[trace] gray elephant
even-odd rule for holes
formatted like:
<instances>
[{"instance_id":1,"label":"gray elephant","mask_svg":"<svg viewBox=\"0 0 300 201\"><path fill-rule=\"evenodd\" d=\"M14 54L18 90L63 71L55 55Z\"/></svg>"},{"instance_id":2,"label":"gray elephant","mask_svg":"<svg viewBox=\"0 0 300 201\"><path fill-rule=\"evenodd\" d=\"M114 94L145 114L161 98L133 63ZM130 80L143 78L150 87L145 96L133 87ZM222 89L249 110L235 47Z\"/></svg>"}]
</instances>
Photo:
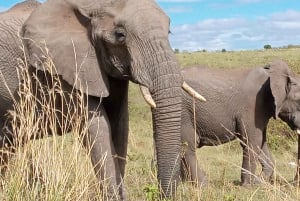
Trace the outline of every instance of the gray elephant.
<instances>
[{"instance_id":1,"label":"gray elephant","mask_svg":"<svg viewBox=\"0 0 300 201\"><path fill-rule=\"evenodd\" d=\"M19 66L19 62L17 58L24 60L24 54L20 46L21 46L20 40L18 37L18 32L22 25L24 21L28 18L32 11L38 7L40 3L36 1L28 1L25 3L21 3L16 5L12 8L5 12L0 13L0 71L0 89L1 93L0 98L0 117L4 117L7 111L8 110L12 109L13 103L10 92L15 92L18 88L18 78L17 71L16 67ZM4 126L5 118L0 118L0 125L1 129ZM7 75L9 72L9 76Z\"/></svg>"},{"instance_id":2,"label":"gray elephant","mask_svg":"<svg viewBox=\"0 0 300 201\"><path fill-rule=\"evenodd\" d=\"M268 122L271 117L278 118L278 117L288 124L291 129L299 132L300 124L300 79L293 74L286 63L280 60L277 60L267 66L253 69L237 69L227 70L213 69L198 67L184 68L182 72L185 81L191 86L207 98L207 102L203 103L195 101L195 106L192 98L184 94L183 99L182 128L182 139L185 146L185 151L182 164L182 170L183 178L204 184L208 181L204 172L197 163L195 149L205 146L213 146L229 142L238 138L243 150L243 158L241 176L241 185L249 185L270 180L274 170L274 162L266 141L266 131ZM262 166L262 178L255 176L256 164L257 158ZM295 179L297 179L298 172Z\"/></svg>"},{"instance_id":3,"label":"gray elephant","mask_svg":"<svg viewBox=\"0 0 300 201\"><path fill-rule=\"evenodd\" d=\"M1 90L0 118L2 124L5 120L5 113L12 108L12 96L6 92L8 87L14 94L19 85L19 81L16 75L17 58L24 59L23 52L19 49L21 45L17 36L19 28L23 42L31 75L38 78L39 83L54 86L50 73L45 67L47 60L45 53L51 55L59 81L62 85L64 93L57 92L55 101L59 102L66 97L73 99L69 94L73 90L79 90L85 94L85 104L88 111L88 133L84 138L84 144L90 151L91 159L97 177L100 181L109 178L109 190L118 192L118 199L125 200L123 182L128 135L128 80L132 81L142 86L142 92L149 92L155 101L150 103L152 107L154 136L156 144L158 163L158 179L165 197L170 197L175 191L180 172L180 166L178 159L181 148L181 89L183 85L183 81L176 58L171 48L168 40L169 26L169 19L153 0L117 0L49 0L41 5L33 0L28 0L16 6L0 15L1 44L0 48ZM14 140L10 133L2 131L0 147L14 145ZM61 106L58 113L58 125L65 119L65 110ZM108 155L104 166L98 165L104 153ZM58 126L57 134L63 133ZM37 89L36 97L40 99L40 95ZM24 22L32 10L34 10L28 19Z\"/></svg>"}]
</instances>

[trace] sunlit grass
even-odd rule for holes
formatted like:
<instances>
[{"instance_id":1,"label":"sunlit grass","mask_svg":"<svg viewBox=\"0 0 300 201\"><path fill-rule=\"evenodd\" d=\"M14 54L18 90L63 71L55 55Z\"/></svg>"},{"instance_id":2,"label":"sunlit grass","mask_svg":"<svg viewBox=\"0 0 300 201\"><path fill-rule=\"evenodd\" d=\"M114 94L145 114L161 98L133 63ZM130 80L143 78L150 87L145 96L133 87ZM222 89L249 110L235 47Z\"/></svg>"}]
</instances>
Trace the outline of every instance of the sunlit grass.
<instances>
[{"instance_id":1,"label":"sunlit grass","mask_svg":"<svg viewBox=\"0 0 300 201\"><path fill-rule=\"evenodd\" d=\"M224 68L228 68L255 67L264 65L271 62L275 59L281 59L287 62L294 71L296 73L300 72L300 48L291 48L289 49L272 49L266 50L248 51L226 52L205 52L185 53L177 54L178 59L183 67L194 65L203 65L211 67Z\"/></svg>"},{"instance_id":2,"label":"sunlit grass","mask_svg":"<svg viewBox=\"0 0 300 201\"><path fill-rule=\"evenodd\" d=\"M82 148L79 129L75 129L72 133L68 133L62 137L56 136L28 142L25 146L18 148L9 164L5 175L1 181L1 187L0 200L52 200L108 200L99 190L92 166L87 155L88 151ZM198 162L206 172L210 182L207 187L196 187L188 183L179 184L176 200L189 200L258 201L300 200L299 188L293 187L290 183L293 179L296 169L292 162L296 162L297 147L295 134L288 129L280 120L272 120L268 129L270 146L276 162L274 184L266 184L246 188L239 185L240 180L242 157L242 149L237 141L216 147L205 147L197 151ZM151 168L151 162L153 155L153 144L151 112L149 107L144 101L136 85L130 83L129 100L130 115L129 134L129 140L125 181L128 201L157 200L159 196L158 193L156 175ZM296 74L300 71L300 49L284 49L280 50L254 51L215 53L203 52L178 54L178 59L183 66L202 64L212 67L232 68L237 67L253 67L263 65L270 62L276 58L280 58L288 62ZM18 112L22 114L25 121L19 129L30 134L37 128L31 112L27 112L32 106L21 105Z\"/></svg>"},{"instance_id":3,"label":"sunlit grass","mask_svg":"<svg viewBox=\"0 0 300 201\"><path fill-rule=\"evenodd\" d=\"M5 200L104 200L108 200L107 187L107 180L97 181L89 157L90 149L83 149L82 141L87 132L88 125L87 116L86 98L84 94L72 87L67 91L65 91L64 85L56 74L56 70L47 52L44 52L46 60L44 64L45 72L45 79L36 79L36 74L32 74L28 73L26 62L20 61L19 75L23 78L15 102L14 111L10 111L8 116L10 120L9 124L12 128L12 135L14 139L11 159L8 164L6 173L1 180L1 196ZM46 136L54 134L61 130L62 137L55 135L51 137ZM99 184L102 184L104 190L100 192ZM80 82L75 84L80 87ZM72 127L72 132L70 133L70 127ZM38 138L35 140L29 140L33 138Z\"/></svg>"}]
</instances>

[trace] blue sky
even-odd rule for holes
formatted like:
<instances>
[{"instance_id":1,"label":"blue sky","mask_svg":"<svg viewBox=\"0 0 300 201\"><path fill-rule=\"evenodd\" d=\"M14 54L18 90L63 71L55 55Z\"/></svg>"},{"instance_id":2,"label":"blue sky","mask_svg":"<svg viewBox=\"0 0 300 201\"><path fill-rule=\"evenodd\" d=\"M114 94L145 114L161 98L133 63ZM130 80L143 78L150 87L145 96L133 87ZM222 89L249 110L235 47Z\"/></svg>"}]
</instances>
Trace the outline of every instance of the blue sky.
<instances>
[{"instance_id":1,"label":"blue sky","mask_svg":"<svg viewBox=\"0 0 300 201\"><path fill-rule=\"evenodd\" d=\"M228 50L262 49L265 44L269 44L273 47L285 46L291 44L300 45L300 0L156 0L163 9L171 18L171 30L170 39L172 47L177 49L191 51L204 49L209 50L220 50L224 48ZM0 0L0 9L2 10L9 7L15 3L21 1L13 0Z\"/></svg>"}]
</instances>

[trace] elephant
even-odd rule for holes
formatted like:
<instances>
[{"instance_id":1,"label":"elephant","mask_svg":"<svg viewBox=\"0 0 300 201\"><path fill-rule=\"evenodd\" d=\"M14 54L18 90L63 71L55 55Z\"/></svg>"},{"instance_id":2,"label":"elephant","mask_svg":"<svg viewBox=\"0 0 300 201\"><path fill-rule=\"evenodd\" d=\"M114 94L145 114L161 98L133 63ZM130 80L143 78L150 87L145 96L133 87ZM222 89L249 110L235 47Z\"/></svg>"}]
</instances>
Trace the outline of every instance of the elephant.
<instances>
[{"instance_id":1,"label":"elephant","mask_svg":"<svg viewBox=\"0 0 300 201\"><path fill-rule=\"evenodd\" d=\"M55 94L55 101L59 102L66 97L71 100L75 98L69 93L74 90L84 94L84 105L88 112L87 129L87 134L83 136L83 144L90 152L91 159L98 181L109 180L108 192L118 192L117 196L111 195L112 199L121 200L126 199L123 181L126 159L128 136L128 87L129 81L140 85L143 94L148 93L153 101L149 103L149 97L144 95L145 99L152 107L153 130L157 153L158 163L158 181L162 190L162 197L171 198L174 194L180 173L180 163L178 159L181 149L181 112L182 102L181 89L187 90L190 95L197 92L187 88L183 81L178 62L168 40L170 19L159 7L154 0L75 0L49 0L40 5L35 0L28 0L17 5L0 15L1 42L0 49L0 62L1 76L8 84L1 84L1 98L0 110L2 123L7 121L5 114L12 108L13 98L23 78L19 80L16 72L19 64L16 58L21 58L27 65L31 78L37 78L38 83L32 81L36 87L42 87L47 85L56 86L56 82L52 80L53 75L57 75L63 89ZM64 107L57 108L57 125L56 133L35 134L33 139L47 135L62 134L61 122L67 118ZM14 145L14 138L2 128L0 143L1 148L9 147ZM50 57L55 67L55 71L45 67ZM106 158L104 166L99 165L100 160L105 154ZM76 104L67 106L72 111L76 111ZM41 96L38 89L34 95L39 100ZM73 128L71 120L67 127L69 131ZM19 49L23 44L25 53ZM23 42L18 40L18 32ZM5 93L9 88L10 94Z\"/></svg>"},{"instance_id":2,"label":"elephant","mask_svg":"<svg viewBox=\"0 0 300 201\"><path fill-rule=\"evenodd\" d=\"M279 118L285 122L292 130L297 130L298 135L300 130L300 78L295 76L285 62L278 59L265 66L252 69L213 69L201 66L194 66L189 68L185 68L181 71L184 79L187 83L206 98L208 102L202 103L193 99L184 92L183 94L182 131L182 142L185 147L181 168L183 179L204 185L209 183L205 173L198 165L195 150L204 146L214 146L226 143L239 138L243 153L241 176L241 185L245 186L257 184L271 180L274 170L274 160L268 147L266 138L267 132L267 126L270 118ZM256 166L256 159L262 165L262 174L260 176L255 176ZM294 180L298 181L299 167Z\"/></svg>"},{"instance_id":3,"label":"elephant","mask_svg":"<svg viewBox=\"0 0 300 201\"><path fill-rule=\"evenodd\" d=\"M7 11L0 13L0 69L1 71L0 88L1 93L0 98L1 105L0 103L0 124L1 128L4 126L5 120L4 116L7 111L8 110L12 109L13 103L13 99L11 98L10 91L15 92L18 88L18 82L17 69L16 67L20 64L16 58L24 59L24 54L20 46L21 44L18 38L18 31L21 27L23 23L29 16L33 10L37 8L41 4L38 2L33 0L17 4L13 7ZM10 76L6 76L7 72L5 72L5 69L9 70L9 75Z\"/></svg>"}]
</instances>

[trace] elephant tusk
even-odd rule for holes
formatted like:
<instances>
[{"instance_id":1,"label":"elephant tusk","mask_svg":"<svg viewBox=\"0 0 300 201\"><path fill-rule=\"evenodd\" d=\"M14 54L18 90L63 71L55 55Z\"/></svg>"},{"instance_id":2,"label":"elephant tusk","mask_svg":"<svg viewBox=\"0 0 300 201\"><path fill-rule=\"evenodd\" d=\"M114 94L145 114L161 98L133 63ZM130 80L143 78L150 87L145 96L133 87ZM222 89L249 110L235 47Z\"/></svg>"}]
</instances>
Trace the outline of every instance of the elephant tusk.
<instances>
[{"instance_id":1,"label":"elephant tusk","mask_svg":"<svg viewBox=\"0 0 300 201\"><path fill-rule=\"evenodd\" d=\"M300 135L300 129L297 129L297 134Z\"/></svg>"},{"instance_id":2,"label":"elephant tusk","mask_svg":"<svg viewBox=\"0 0 300 201\"><path fill-rule=\"evenodd\" d=\"M145 100L150 106L150 107L154 109L156 108L156 104L152 97L148 88L144 86L140 85L139 84L140 88L140 89Z\"/></svg>"},{"instance_id":3,"label":"elephant tusk","mask_svg":"<svg viewBox=\"0 0 300 201\"><path fill-rule=\"evenodd\" d=\"M197 99L201 101L206 102L206 99L201 95L197 92L190 86L185 82L183 82L182 88L189 94Z\"/></svg>"}]
</instances>

